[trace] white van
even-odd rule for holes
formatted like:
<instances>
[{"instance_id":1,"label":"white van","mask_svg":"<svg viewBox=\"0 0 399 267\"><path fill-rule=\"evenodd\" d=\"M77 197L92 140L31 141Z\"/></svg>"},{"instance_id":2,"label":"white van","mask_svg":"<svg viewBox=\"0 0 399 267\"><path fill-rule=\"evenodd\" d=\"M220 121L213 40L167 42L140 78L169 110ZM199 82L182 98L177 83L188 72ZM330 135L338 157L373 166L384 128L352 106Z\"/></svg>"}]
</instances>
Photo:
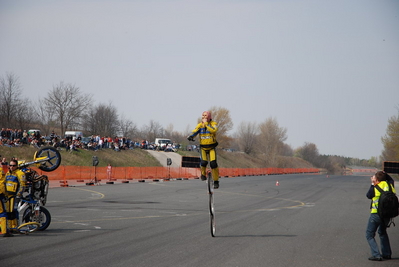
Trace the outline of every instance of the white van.
<instances>
[{"instance_id":1,"label":"white van","mask_svg":"<svg viewBox=\"0 0 399 267\"><path fill-rule=\"evenodd\" d=\"M72 140L74 140L80 137L80 140L83 136L83 133L80 131L65 131L65 138L72 138Z\"/></svg>"},{"instance_id":2,"label":"white van","mask_svg":"<svg viewBox=\"0 0 399 267\"><path fill-rule=\"evenodd\" d=\"M159 148L163 148L167 146L167 144L171 143L173 142L169 139L165 138L156 138L155 141L155 145L161 147Z\"/></svg>"}]
</instances>

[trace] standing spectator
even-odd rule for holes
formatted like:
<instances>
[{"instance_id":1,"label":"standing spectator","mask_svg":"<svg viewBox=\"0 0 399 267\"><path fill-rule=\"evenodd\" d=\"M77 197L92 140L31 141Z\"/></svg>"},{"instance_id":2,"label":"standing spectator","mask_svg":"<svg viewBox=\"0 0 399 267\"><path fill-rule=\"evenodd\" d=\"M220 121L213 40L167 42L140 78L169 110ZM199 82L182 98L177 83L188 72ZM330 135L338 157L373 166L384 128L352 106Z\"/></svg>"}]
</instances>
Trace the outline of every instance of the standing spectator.
<instances>
[{"instance_id":1,"label":"standing spectator","mask_svg":"<svg viewBox=\"0 0 399 267\"><path fill-rule=\"evenodd\" d=\"M22 134L22 140L23 144L27 144L28 142L28 134L26 130L24 130Z\"/></svg>"},{"instance_id":2,"label":"standing spectator","mask_svg":"<svg viewBox=\"0 0 399 267\"><path fill-rule=\"evenodd\" d=\"M110 163L109 163L107 167L107 178L110 182L111 179L112 173L112 167Z\"/></svg>"},{"instance_id":3,"label":"standing spectator","mask_svg":"<svg viewBox=\"0 0 399 267\"><path fill-rule=\"evenodd\" d=\"M100 138L101 142L100 140L101 146L100 148L102 148L100 149L105 148L105 139L102 135Z\"/></svg>"},{"instance_id":4,"label":"standing spectator","mask_svg":"<svg viewBox=\"0 0 399 267\"><path fill-rule=\"evenodd\" d=\"M4 128L2 128L0 134L1 139L6 139L7 137L6 133L6 129Z\"/></svg>"},{"instance_id":5,"label":"standing spectator","mask_svg":"<svg viewBox=\"0 0 399 267\"><path fill-rule=\"evenodd\" d=\"M370 199L372 200L371 205L371 211L366 232L366 238L369 244L371 251L372 256L368 260L375 261L381 261L384 259L391 259L391 249L388 235L386 229L386 225L382 219L378 214L378 204L381 193L376 188L377 186L385 191L389 191L389 187L392 187L392 191L396 194L395 188L391 184L387 182L387 174L379 170L375 175L371 177L371 185L366 195ZM375 237L377 230L380 238L381 255Z\"/></svg>"},{"instance_id":6,"label":"standing spectator","mask_svg":"<svg viewBox=\"0 0 399 267\"><path fill-rule=\"evenodd\" d=\"M97 135L93 138L96 140L94 140L98 145L100 138L100 137L101 136Z\"/></svg>"},{"instance_id":7,"label":"standing spectator","mask_svg":"<svg viewBox=\"0 0 399 267\"><path fill-rule=\"evenodd\" d=\"M105 136L104 141L104 146L103 144L104 148L108 148L108 138L109 137Z\"/></svg>"},{"instance_id":8,"label":"standing spectator","mask_svg":"<svg viewBox=\"0 0 399 267\"><path fill-rule=\"evenodd\" d=\"M9 128L7 128L6 133L6 135L7 139L11 139L11 134L12 130Z\"/></svg>"},{"instance_id":9,"label":"standing spectator","mask_svg":"<svg viewBox=\"0 0 399 267\"><path fill-rule=\"evenodd\" d=\"M12 142L16 137L16 131L11 129L10 130L10 138L9 138Z\"/></svg>"},{"instance_id":10,"label":"standing spectator","mask_svg":"<svg viewBox=\"0 0 399 267\"><path fill-rule=\"evenodd\" d=\"M17 132L17 136L16 134L17 138L18 139L22 140L23 134L22 130L20 128Z\"/></svg>"},{"instance_id":11,"label":"standing spectator","mask_svg":"<svg viewBox=\"0 0 399 267\"><path fill-rule=\"evenodd\" d=\"M104 139L105 138L100 138L98 142L98 148L101 149L102 149L104 144L103 145Z\"/></svg>"}]
</instances>

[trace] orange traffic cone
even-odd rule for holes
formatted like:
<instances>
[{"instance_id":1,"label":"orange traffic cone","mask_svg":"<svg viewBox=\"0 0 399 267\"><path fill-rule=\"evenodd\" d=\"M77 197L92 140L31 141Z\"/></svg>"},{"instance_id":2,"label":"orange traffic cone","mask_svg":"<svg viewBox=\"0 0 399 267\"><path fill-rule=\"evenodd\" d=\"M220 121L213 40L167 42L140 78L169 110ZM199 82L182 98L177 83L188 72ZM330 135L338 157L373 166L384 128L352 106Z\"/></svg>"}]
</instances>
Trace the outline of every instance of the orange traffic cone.
<instances>
[{"instance_id":1,"label":"orange traffic cone","mask_svg":"<svg viewBox=\"0 0 399 267\"><path fill-rule=\"evenodd\" d=\"M277 179L276 184L276 186L279 186L279 181Z\"/></svg>"}]
</instances>

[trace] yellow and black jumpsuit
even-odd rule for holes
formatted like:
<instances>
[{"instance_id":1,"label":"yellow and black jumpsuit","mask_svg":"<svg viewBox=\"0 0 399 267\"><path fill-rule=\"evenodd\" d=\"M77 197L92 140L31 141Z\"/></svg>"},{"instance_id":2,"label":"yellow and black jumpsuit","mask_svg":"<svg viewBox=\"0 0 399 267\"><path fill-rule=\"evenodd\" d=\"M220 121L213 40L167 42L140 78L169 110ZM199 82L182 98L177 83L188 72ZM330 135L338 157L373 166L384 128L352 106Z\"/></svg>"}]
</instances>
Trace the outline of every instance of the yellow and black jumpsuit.
<instances>
[{"instance_id":1,"label":"yellow and black jumpsuit","mask_svg":"<svg viewBox=\"0 0 399 267\"><path fill-rule=\"evenodd\" d=\"M5 175L5 194L8 198L6 205L8 222L10 228L16 228L18 225L19 214L17 209L18 201L16 201L16 198L21 198L26 186L26 177L24 172L18 169L14 171L9 170Z\"/></svg>"},{"instance_id":2,"label":"yellow and black jumpsuit","mask_svg":"<svg viewBox=\"0 0 399 267\"><path fill-rule=\"evenodd\" d=\"M3 171L1 167L0 172L0 232L4 234L8 232L7 229L7 212L5 204L5 180L5 176Z\"/></svg>"},{"instance_id":3,"label":"yellow and black jumpsuit","mask_svg":"<svg viewBox=\"0 0 399 267\"><path fill-rule=\"evenodd\" d=\"M218 182L219 178L219 173L216 153L215 149L218 144L216 140L216 134L218 129L217 127L217 123L211 120L211 121L207 122L203 124L202 122L197 125L190 136L193 138L198 135L200 140L201 162L200 166L201 170L201 175L206 176L206 167L209 160L212 171L213 180Z\"/></svg>"}]
</instances>

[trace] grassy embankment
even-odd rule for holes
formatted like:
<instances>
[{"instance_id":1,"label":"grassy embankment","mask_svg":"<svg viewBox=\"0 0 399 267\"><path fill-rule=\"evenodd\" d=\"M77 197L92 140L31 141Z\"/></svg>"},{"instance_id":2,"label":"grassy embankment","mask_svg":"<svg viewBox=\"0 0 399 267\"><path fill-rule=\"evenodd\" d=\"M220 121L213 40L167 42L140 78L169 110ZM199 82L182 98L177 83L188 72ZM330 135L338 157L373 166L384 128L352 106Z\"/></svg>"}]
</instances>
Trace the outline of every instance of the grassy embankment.
<instances>
[{"instance_id":1,"label":"grassy embankment","mask_svg":"<svg viewBox=\"0 0 399 267\"><path fill-rule=\"evenodd\" d=\"M112 166L121 167L125 167L129 166L134 167L157 166L162 166L159 162L143 149L137 149L117 152L110 149L105 149L97 151L91 151L79 149L79 152L70 153L64 150L60 151L62 159L61 165L86 166L92 166L92 157L97 156L99 160L99 166L106 166L109 162ZM220 167L229 168L261 168L268 167L263 164L261 159L237 152L232 152L218 151L218 163ZM15 157L19 159L31 160L36 150L35 148L29 146L17 147L8 147L0 146L0 155L8 160L12 157ZM278 167L285 168L312 168L311 164L298 158L288 157L281 157L279 160L280 162ZM198 152L180 151L178 153L182 155L193 156L198 156Z\"/></svg>"}]
</instances>

